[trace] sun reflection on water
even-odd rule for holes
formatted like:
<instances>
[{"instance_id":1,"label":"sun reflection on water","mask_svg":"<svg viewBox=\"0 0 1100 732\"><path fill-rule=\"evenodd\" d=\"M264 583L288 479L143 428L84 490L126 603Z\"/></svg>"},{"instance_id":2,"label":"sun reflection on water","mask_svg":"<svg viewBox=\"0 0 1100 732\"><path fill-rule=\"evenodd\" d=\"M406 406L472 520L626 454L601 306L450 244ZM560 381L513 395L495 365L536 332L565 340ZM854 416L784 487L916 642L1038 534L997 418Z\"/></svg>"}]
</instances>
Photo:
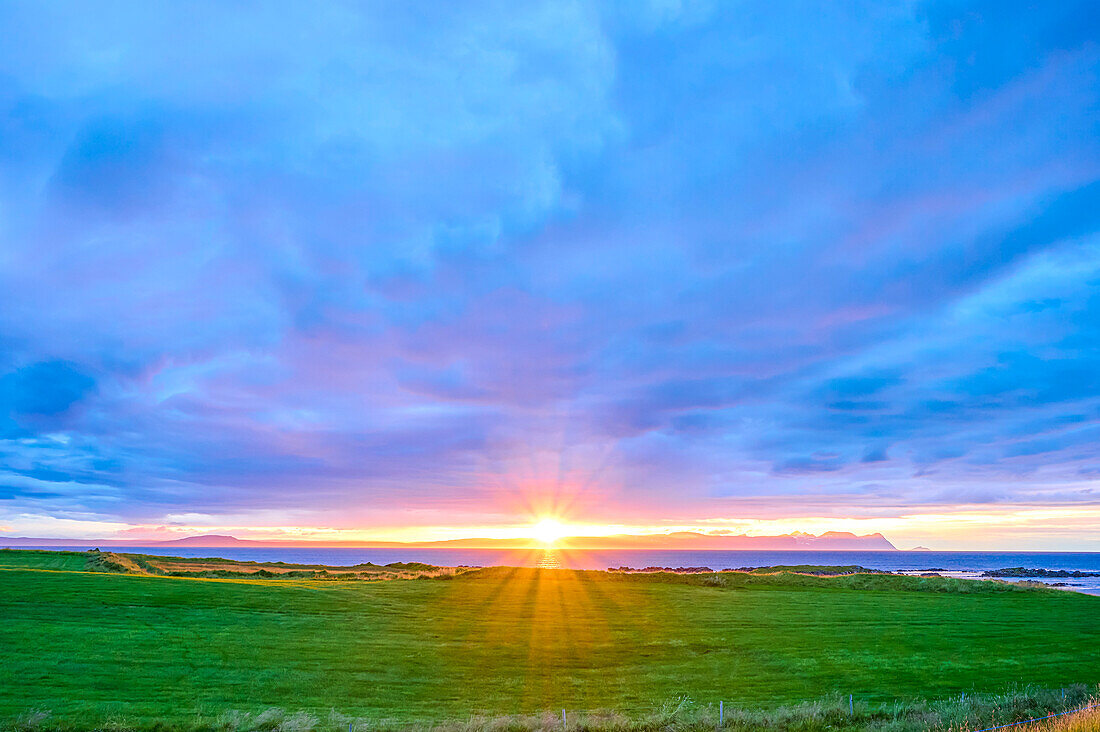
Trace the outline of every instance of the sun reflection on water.
<instances>
[{"instance_id":1,"label":"sun reflection on water","mask_svg":"<svg viewBox=\"0 0 1100 732\"><path fill-rule=\"evenodd\" d=\"M535 566L540 569L560 569L562 566L561 557L559 551L553 548L544 548Z\"/></svg>"}]
</instances>

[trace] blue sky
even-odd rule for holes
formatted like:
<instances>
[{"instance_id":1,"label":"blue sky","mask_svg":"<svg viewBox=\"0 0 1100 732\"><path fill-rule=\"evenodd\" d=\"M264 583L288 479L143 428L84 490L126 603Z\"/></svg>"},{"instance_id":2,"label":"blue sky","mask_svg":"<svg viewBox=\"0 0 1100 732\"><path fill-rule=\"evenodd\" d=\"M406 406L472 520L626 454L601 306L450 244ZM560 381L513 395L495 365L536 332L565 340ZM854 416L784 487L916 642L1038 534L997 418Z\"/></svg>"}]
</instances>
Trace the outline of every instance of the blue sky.
<instances>
[{"instance_id":1,"label":"blue sky","mask_svg":"<svg viewBox=\"0 0 1100 732\"><path fill-rule=\"evenodd\" d=\"M1100 158L1100 7L1093 3L384 3L13 3L0 8L0 533L145 537L212 529L252 536L436 537L502 530L551 514L575 524L770 532L801 527L863 529L940 547L1100 548Z\"/></svg>"}]
</instances>

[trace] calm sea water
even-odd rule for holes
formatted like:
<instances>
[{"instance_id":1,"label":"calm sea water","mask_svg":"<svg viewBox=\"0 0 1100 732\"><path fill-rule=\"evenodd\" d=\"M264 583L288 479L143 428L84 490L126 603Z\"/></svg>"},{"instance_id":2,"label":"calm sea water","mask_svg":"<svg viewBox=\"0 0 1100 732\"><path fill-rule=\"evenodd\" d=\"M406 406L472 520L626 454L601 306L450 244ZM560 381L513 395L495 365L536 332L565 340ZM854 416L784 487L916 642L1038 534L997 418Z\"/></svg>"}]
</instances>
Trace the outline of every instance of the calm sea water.
<instances>
[{"instance_id":1,"label":"calm sea water","mask_svg":"<svg viewBox=\"0 0 1100 732\"><path fill-rule=\"evenodd\" d=\"M269 547L228 548L163 547L134 547L115 550L155 555L190 557L219 557L248 561L280 561L289 563L345 566L366 563L419 562L442 566L498 566L559 567L575 569L605 569L615 567L708 567L715 570L778 565L859 565L867 568L891 571L936 570L947 576L968 577L983 570L1017 567L1100 572L1100 553L1016 552L904 552L818 551L627 550L527 550L382 548L378 549ZM1049 579L1035 578L1040 581L1068 583L1068 589L1100 595L1100 577L1086 578ZM87 549L91 544L72 547L38 547L56 549Z\"/></svg>"}]
</instances>

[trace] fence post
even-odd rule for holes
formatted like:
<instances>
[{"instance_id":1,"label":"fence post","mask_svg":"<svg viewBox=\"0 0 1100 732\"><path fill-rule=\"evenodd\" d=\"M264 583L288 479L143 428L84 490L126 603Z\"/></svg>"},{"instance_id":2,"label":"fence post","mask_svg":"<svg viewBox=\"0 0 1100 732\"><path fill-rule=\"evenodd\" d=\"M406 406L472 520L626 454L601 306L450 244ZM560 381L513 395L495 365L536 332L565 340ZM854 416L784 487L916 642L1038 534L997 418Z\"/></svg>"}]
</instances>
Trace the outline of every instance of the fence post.
<instances>
[{"instance_id":1,"label":"fence post","mask_svg":"<svg viewBox=\"0 0 1100 732\"><path fill-rule=\"evenodd\" d=\"M724 710L723 701L720 700L719 707L719 727L723 726L724 722Z\"/></svg>"},{"instance_id":2,"label":"fence post","mask_svg":"<svg viewBox=\"0 0 1100 732\"><path fill-rule=\"evenodd\" d=\"M854 709L853 696L851 693L849 699L850 712L850 716L854 716Z\"/></svg>"},{"instance_id":3,"label":"fence post","mask_svg":"<svg viewBox=\"0 0 1100 732\"><path fill-rule=\"evenodd\" d=\"M562 718L563 730L567 728L566 710L562 708Z\"/></svg>"}]
</instances>

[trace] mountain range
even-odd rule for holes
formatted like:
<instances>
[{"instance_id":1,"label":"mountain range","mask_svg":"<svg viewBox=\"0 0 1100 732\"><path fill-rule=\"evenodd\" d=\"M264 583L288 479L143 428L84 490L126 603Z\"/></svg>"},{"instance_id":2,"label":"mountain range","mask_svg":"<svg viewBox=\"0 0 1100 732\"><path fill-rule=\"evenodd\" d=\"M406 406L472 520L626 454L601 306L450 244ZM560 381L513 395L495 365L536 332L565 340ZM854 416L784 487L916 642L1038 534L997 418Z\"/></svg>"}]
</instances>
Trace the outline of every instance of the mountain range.
<instances>
[{"instance_id":1,"label":"mountain range","mask_svg":"<svg viewBox=\"0 0 1100 732\"><path fill-rule=\"evenodd\" d=\"M756 536L686 532L636 535L626 534L597 537L563 537L554 543L559 548L584 549L753 550L832 550L893 551L897 548L880 533L858 535L848 532L829 531L819 535L798 532L774 536ZM70 539L33 537L0 537L0 546L123 547L190 547L221 548L242 547L361 548L474 548L497 549L542 547L540 543L531 539L506 539L472 538L426 542L400 542L256 540L242 539L227 535L199 535L170 540Z\"/></svg>"}]
</instances>

